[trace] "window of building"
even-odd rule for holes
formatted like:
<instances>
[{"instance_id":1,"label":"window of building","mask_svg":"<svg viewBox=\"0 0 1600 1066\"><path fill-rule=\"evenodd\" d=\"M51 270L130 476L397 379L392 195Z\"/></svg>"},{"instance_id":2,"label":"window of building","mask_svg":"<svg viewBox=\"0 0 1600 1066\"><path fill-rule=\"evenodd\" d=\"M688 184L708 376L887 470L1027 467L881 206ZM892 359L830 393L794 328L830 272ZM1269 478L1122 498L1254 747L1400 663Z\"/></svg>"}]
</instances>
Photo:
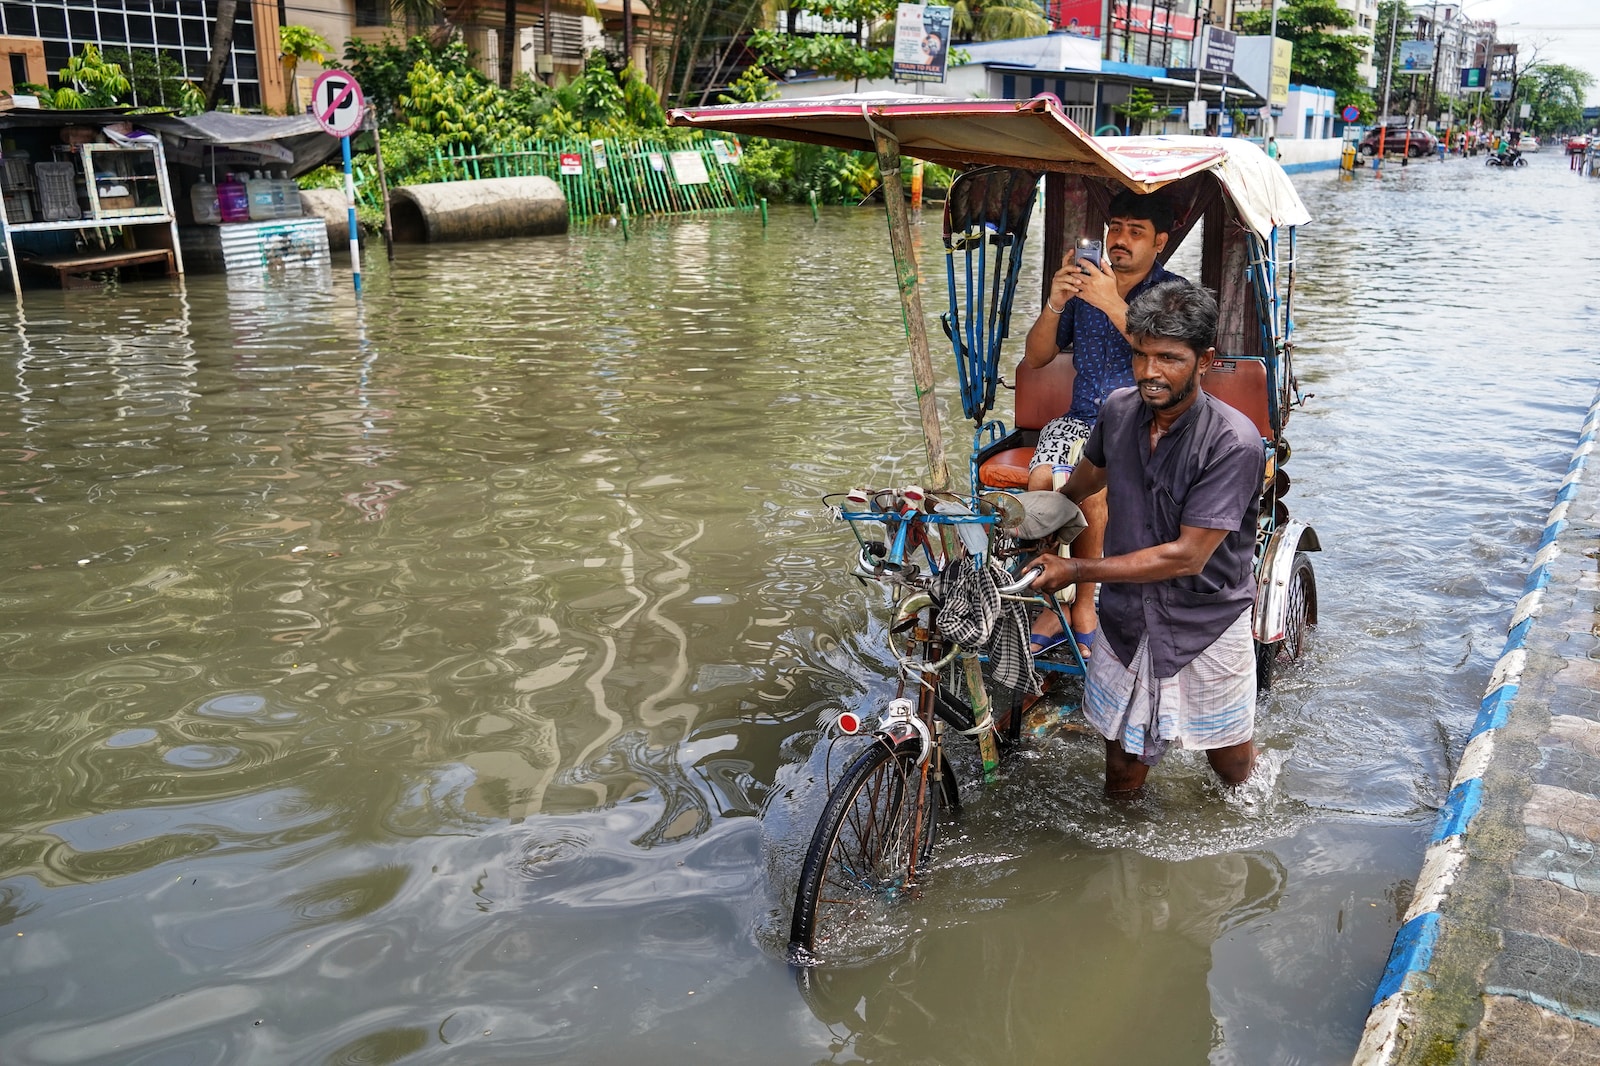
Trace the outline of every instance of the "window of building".
<instances>
[{"instance_id":1,"label":"window of building","mask_svg":"<svg viewBox=\"0 0 1600 1066\"><path fill-rule=\"evenodd\" d=\"M357 27L372 26L387 26L391 24L391 5L385 0L355 0L355 23Z\"/></svg>"},{"instance_id":2,"label":"window of building","mask_svg":"<svg viewBox=\"0 0 1600 1066\"><path fill-rule=\"evenodd\" d=\"M190 79L203 79L208 60L215 5L192 0L37 0L30 4L10 2L0 3L0 20L7 35L38 37L44 41L45 64L51 84L57 84L59 71L86 42L101 48L159 49L181 63ZM252 4L239 4L231 59L223 91L225 101L239 107L259 107L261 103ZM374 0L367 6L388 8L382 0Z\"/></svg>"},{"instance_id":3,"label":"window of building","mask_svg":"<svg viewBox=\"0 0 1600 1066\"><path fill-rule=\"evenodd\" d=\"M6 3L0 6L0 14L3 14L5 33L11 36L38 36L32 6L15 3Z\"/></svg>"}]
</instances>

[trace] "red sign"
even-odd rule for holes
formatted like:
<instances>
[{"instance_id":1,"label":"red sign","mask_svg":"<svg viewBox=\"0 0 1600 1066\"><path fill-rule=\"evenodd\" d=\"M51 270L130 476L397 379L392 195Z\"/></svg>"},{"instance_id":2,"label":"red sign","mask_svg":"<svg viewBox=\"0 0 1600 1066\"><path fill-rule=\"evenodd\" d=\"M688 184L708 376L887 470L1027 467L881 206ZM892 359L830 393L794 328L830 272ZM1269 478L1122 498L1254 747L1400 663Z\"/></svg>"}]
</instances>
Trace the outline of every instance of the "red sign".
<instances>
[{"instance_id":1,"label":"red sign","mask_svg":"<svg viewBox=\"0 0 1600 1066\"><path fill-rule=\"evenodd\" d=\"M1075 35L1099 38L1101 29L1102 0L1050 0L1049 7L1050 18L1055 27Z\"/></svg>"},{"instance_id":2,"label":"red sign","mask_svg":"<svg viewBox=\"0 0 1600 1066\"><path fill-rule=\"evenodd\" d=\"M1196 20L1190 15L1174 13L1155 4L1153 0L1133 0L1132 4L1125 0L1116 0L1112 7L1111 27L1125 35L1150 35L1159 38L1193 40L1196 34Z\"/></svg>"},{"instance_id":3,"label":"red sign","mask_svg":"<svg viewBox=\"0 0 1600 1066\"><path fill-rule=\"evenodd\" d=\"M561 153L559 164L559 172L564 175L581 175L583 171L582 156L577 153Z\"/></svg>"}]
</instances>

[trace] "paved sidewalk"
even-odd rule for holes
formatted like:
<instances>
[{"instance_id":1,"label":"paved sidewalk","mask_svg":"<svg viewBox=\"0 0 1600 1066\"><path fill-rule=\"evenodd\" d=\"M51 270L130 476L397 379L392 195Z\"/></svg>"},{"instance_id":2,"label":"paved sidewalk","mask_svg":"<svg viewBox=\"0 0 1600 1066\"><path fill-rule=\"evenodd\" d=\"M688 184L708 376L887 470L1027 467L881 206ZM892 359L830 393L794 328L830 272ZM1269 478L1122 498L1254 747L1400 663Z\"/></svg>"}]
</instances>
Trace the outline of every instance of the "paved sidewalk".
<instances>
[{"instance_id":1,"label":"paved sidewalk","mask_svg":"<svg viewBox=\"0 0 1600 1066\"><path fill-rule=\"evenodd\" d=\"M1359 1065L1561 1063L1565 1066L1600 1066L1600 562L1600 457L1587 469L1600 427L1599 393L1586 418L1472 733L1424 860L1416 891L1380 983L1355 1062Z\"/></svg>"}]
</instances>

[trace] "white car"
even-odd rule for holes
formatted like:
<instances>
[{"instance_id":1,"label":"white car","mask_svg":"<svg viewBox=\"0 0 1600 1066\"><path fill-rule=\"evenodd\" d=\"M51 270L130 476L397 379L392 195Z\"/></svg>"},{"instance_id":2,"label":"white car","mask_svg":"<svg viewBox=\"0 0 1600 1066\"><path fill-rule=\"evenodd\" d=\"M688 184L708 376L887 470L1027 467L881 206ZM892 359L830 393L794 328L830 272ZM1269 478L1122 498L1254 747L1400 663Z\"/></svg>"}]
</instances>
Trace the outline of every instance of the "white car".
<instances>
[{"instance_id":1,"label":"white car","mask_svg":"<svg viewBox=\"0 0 1600 1066\"><path fill-rule=\"evenodd\" d=\"M1542 149L1536 136L1531 134L1523 134L1518 142L1517 147L1524 153L1537 153Z\"/></svg>"}]
</instances>

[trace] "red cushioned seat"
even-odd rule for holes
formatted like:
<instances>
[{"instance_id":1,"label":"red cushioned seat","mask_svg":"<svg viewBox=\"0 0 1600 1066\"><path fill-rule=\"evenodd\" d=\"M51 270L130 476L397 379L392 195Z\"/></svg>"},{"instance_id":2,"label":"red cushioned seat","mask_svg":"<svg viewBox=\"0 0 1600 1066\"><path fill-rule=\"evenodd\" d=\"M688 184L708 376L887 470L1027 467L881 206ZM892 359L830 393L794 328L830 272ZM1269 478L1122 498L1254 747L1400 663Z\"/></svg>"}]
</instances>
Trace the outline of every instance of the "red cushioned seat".
<instances>
[{"instance_id":1,"label":"red cushioned seat","mask_svg":"<svg viewBox=\"0 0 1600 1066\"><path fill-rule=\"evenodd\" d=\"M1070 405L1074 373L1070 354L1062 354L1042 368L1032 368L1021 362L1015 370L1014 427L1024 433L1029 444L1025 447L1008 447L984 458L980 466L979 478L984 487L1026 489L1036 434L1048 421L1065 413Z\"/></svg>"},{"instance_id":2,"label":"red cushioned seat","mask_svg":"<svg viewBox=\"0 0 1600 1066\"><path fill-rule=\"evenodd\" d=\"M1255 424L1261 436L1269 440L1273 438L1270 421L1266 367L1262 360L1251 358L1236 358L1217 356L1203 382L1203 390L1209 395L1228 404L1245 415Z\"/></svg>"},{"instance_id":3,"label":"red cushioned seat","mask_svg":"<svg viewBox=\"0 0 1600 1066\"><path fill-rule=\"evenodd\" d=\"M1029 446L1005 449L985 459L980 467L980 478L985 488L1012 489L1027 489L1029 470L1034 448Z\"/></svg>"}]
</instances>

